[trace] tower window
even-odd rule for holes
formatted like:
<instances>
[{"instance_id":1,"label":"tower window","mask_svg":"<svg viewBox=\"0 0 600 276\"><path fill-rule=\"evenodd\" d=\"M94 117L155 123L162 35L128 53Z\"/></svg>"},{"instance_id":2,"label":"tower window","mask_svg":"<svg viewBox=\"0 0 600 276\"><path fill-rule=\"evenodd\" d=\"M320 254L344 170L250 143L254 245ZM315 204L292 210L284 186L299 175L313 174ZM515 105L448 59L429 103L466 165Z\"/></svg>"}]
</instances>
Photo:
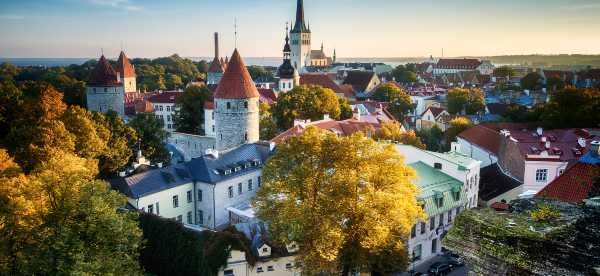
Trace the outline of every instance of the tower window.
<instances>
[{"instance_id":1,"label":"tower window","mask_svg":"<svg viewBox=\"0 0 600 276\"><path fill-rule=\"evenodd\" d=\"M248 108L248 103L246 100L244 103L244 108L248 109L246 108Z\"/></svg>"},{"instance_id":2,"label":"tower window","mask_svg":"<svg viewBox=\"0 0 600 276\"><path fill-rule=\"evenodd\" d=\"M248 135L246 131L245 136L245 141L248 141Z\"/></svg>"},{"instance_id":3,"label":"tower window","mask_svg":"<svg viewBox=\"0 0 600 276\"><path fill-rule=\"evenodd\" d=\"M227 109L230 109L231 107L231 106L230 102L227 102Z\"/></svg>"}]
</instances>

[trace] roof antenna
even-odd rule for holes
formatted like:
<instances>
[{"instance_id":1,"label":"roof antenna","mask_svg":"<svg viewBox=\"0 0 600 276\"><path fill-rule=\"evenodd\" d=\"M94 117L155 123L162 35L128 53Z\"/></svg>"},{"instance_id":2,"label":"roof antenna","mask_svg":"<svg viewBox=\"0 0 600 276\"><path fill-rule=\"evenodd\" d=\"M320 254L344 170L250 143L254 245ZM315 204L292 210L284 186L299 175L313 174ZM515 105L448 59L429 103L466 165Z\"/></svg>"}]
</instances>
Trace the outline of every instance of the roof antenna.
<instances>
[{"instance_id":1,"label":"roof antenna","mask_svg":"<svg viewBox=\"0 0 600 276\"><path fill-rule=\"evenodd\" d=\"M234 35L235 39L234 41L235 49L237 49L237 18L234 18Z\"/></svg>"}]
</instances>

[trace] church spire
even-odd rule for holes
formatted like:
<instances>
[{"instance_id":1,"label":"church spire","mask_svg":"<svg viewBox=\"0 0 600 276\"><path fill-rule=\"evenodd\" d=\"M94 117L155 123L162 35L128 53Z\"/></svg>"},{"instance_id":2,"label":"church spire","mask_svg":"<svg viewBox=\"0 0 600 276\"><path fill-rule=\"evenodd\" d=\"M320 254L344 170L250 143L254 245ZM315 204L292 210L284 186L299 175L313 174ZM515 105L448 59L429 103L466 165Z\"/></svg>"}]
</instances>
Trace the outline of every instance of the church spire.
<instances>
[{"instance_id":1,"label":"church spire","mask_svg":"<svg viewBox=\"0 0 600 276\"><path fill-rule=\"evenodd\" d=\"M310 32L305 23L304 12L304 7L303 0L297 0L296 21L294 26L292 30L293 33L297 33Z\"/></svg>"}]
</instances>

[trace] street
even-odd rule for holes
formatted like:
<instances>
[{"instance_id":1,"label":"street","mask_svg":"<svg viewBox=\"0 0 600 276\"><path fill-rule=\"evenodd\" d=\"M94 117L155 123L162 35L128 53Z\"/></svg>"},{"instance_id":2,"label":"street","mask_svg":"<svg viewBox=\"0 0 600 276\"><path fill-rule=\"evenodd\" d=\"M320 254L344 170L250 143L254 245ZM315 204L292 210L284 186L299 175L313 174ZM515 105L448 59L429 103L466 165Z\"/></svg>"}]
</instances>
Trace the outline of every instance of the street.
<instances>
[{"instance_id":1,"label":"street","mask_svg":"<svg viewBox=\"0 0 600 276\"><path fill-rule=\"evenodd\" d=\"M427 273L427 271L432 263L439 261L443 261L446 259L445 258L441 256L437 256L426 262L420 265L415 268L416 272ZM467 266L465 265L466 266L459 267L455 269L446 276L467 276L469 271ZM409 276L412 274L408 272L402 272L394 275L399 276Z\"/></svg>"}]
</instances>

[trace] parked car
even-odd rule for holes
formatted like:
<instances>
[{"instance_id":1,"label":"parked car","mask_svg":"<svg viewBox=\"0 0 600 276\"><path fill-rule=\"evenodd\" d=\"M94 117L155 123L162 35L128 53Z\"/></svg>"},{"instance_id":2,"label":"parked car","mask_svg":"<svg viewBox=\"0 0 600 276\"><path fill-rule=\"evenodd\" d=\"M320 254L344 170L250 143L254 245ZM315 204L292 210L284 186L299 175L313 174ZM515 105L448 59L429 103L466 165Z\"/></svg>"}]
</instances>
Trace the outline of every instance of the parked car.
<instances>
[{"instance_id":1,"label":"parked car","mask_svg":"<svg viewBox=\"0 0 600 276\"><path fill-rule=\"evenodd\" d=\"M447 261L452 267L452 268L464 266L465 264L463 258L457 254L454 253L450 251L446 251L443 256L445 257Z\"/></svg>"},{"instance_id":2,"label":"parked car","mask_svg":"<svg viewBox=\"0 0 600 276\"><path fill-rule=\"evenodd\" d=\"M434 262L430 267L428 271L431 274L436 276L448 274L452 269L451 264L447 262Z\"/></svg>"}]
</instances>

